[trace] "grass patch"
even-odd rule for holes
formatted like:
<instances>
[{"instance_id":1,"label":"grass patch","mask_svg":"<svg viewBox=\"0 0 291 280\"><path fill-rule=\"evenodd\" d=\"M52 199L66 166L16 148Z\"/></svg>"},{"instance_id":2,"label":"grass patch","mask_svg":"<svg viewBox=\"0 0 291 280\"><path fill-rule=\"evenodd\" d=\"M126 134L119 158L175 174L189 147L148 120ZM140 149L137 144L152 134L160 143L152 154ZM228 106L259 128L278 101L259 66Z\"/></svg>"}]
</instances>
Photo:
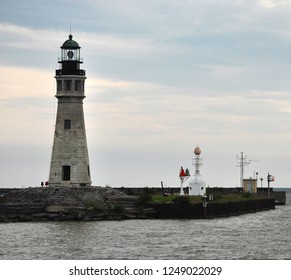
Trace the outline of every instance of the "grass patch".
<instances>
[{"instance_id":1,"label":"grass patch","mask_svg":"<svg viewBox=\"0 0 291 280\"><path fill-rule=\"evenodd\" d=\"M251 194L229 194L225 195L222 195L214 196L214 198L213 202L223 203L232 202L246 201L251 200L256 198L251 195Z\"/></svg>"},{"instance_id":2,"label":"grass patch","mask_svg":"<svg viewBox=\"0 0 291 280\"><path fill-rule=\"evenodd\" d=\"M157 195L152 195L152 199L151 200L152 202L163 203L170 203L181 199L182 197L187 199L191 203L198 203L203 202L203 200L201 196L187 196L171 195L167 196L156 194Z\"/></svg>"},{"instance_id":3,"label":"grass patch","mask_svg":"<svg viewBox=\"0 0 291 280\"><path fill-rule=\"evenodd\" d=\"M178 202L182 199L184 202L183 198L187 199L190 203L203 203L204 199L200 196L187 196L171 195L167 196L156 194L157 195L152 195L150 200L148 201L159 203L173 203L174 201ZM214 195L213 200L208 203L215 202L221 203L234 202L245 201L255 199L257 198L253 196L252 195L247 193L248 194L236 194L218 195Z\"/></svg>"}]
</instances>

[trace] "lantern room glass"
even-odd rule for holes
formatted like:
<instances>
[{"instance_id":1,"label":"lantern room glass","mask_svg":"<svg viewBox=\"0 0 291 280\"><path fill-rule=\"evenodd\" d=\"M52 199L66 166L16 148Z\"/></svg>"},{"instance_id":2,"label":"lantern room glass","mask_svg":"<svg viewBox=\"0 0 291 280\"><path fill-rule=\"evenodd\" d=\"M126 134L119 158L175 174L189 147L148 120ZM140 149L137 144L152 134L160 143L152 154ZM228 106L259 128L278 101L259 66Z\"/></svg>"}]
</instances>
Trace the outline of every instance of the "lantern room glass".
<instances>
[{"instance_id":1,"label":"lantern room glass","mask_svg":"<svg viewBox=\"0 0 291 280\"><path fill-rule=\"evenodd\" d=\"M61 61L81 61L80 56L80 49L62 49L61 52Z\"/></svg>"}]
</instances>

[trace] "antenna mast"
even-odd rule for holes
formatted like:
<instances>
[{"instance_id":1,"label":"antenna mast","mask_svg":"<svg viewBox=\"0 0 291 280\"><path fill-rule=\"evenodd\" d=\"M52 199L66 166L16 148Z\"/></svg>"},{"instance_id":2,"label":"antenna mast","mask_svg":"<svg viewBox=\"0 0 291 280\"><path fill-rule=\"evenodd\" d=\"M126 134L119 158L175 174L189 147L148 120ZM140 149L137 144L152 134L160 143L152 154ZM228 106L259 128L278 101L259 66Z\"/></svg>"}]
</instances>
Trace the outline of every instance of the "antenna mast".
<instances>
[{"instance_id":1,"label":"antenna mast","mask_svg":"<svg viewBox=\"0 0 291 280\"><path fill-rule=\"evenodd\" d=\"M240 187L243 188L243 178L244 170L244 166L249 165L251 161L249 160L247 160L247 156L244 156L243 153L242 151L240 156L236 156L238 160L238 164L237 167L240 167Z\"/></svg>"}]
</instances>

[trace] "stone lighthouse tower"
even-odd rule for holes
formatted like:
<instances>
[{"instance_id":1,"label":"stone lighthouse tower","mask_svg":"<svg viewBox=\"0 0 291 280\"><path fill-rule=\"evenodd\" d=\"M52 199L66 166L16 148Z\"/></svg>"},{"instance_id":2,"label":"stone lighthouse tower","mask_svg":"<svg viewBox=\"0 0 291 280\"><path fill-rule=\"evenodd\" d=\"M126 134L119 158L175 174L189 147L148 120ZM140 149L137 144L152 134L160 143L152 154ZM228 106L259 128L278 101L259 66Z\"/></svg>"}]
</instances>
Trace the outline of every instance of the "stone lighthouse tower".
<instances>
[{"instance_id":1,"label":"stone lighthouse tower","mask_svg":"<svg viewBox=\"0 0 291 280\"><path fill-rule=\"evenodd\" d=\"M61 47L61 58L59 58L59 68L56 72L55 78L56 80L56 97L58 100L58 104L53 145L49 178L49 186L90 186L91 184L89 161L85 126L83 109L84 87L86 77L85 70L81 69L82 60L80 57L80 47L78 43L72 39L74 38L70 33L69 39L65 41Z\"/></svg>"}]
</instances>

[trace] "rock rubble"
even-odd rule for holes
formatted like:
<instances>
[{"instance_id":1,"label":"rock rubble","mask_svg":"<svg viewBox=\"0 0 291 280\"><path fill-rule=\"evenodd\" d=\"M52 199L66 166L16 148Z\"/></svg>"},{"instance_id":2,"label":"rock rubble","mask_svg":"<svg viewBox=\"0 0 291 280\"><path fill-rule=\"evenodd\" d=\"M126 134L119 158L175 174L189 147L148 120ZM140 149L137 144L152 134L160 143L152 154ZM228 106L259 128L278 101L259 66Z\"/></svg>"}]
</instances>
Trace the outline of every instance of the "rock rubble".
<instances>
[{"instance_id":1,"label":"rock rubble","mask_svg":"<svg viewBox=\"0 0 291 280\"><path fill-rule=\"evenodd\" d=\"M110 220L115 220L139 218L147 218L147 211L137 209L137 198L134 196L130 196L112 188L108 187L103 188L99 187L46 187L44 188L0 189L0 222L13 222L36 221L68 221L75 220L79 221Z\"/></svg>"}]
</instances>

